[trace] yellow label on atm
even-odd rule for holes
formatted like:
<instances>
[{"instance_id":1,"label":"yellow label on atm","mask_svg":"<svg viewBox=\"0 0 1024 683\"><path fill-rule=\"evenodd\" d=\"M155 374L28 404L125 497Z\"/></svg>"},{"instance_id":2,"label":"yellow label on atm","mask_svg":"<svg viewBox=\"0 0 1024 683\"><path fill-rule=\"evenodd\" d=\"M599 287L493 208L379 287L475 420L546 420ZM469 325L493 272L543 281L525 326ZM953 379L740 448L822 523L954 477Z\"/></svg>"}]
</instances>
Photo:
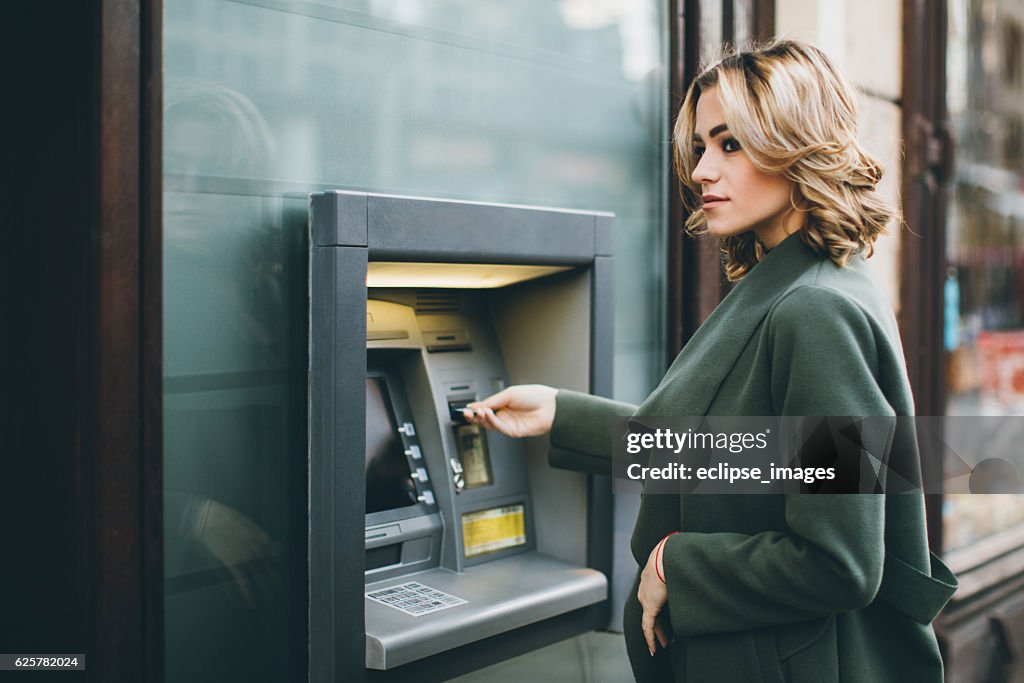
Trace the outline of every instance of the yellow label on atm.
<instances>
[{"instance_id":1,"label":"yellow label on atm","mask_svg":"<svg viewBox=\"0 0 1024 683\"><path fill-rule=\"evenodd\" d=\"M468 558L503 549L526 544L524 505L516 504L462 514L462 523L464 546L464 556Z\"/></svg>"}]
</instances>

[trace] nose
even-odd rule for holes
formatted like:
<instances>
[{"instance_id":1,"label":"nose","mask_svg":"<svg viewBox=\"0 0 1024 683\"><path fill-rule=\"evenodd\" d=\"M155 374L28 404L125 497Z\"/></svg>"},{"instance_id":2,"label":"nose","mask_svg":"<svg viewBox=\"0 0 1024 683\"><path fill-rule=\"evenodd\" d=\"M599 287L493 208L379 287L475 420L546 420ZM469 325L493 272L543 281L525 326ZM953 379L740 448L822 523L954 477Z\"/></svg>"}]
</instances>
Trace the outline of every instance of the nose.
<instances>
[{"instance_id":1,"label":"nose","mask_svg":"<svg viewBox=\"0 0 1024 683\"><path fill-rule=\"evenodd\" d=\"M691 174L691 178L696 184L707 185L712 183L718 179L718 175L717 164L712 160L713 155L712 152L706 150L698 161Z\"/></svg>"}]
</instances>

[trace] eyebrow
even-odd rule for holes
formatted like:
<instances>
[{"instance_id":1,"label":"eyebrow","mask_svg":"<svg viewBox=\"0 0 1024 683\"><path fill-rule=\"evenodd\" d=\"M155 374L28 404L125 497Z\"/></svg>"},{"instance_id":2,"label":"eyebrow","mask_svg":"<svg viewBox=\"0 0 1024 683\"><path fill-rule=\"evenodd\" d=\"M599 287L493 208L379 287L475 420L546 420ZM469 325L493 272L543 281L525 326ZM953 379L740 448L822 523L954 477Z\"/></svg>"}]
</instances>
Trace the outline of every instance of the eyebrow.
<instances>
[{"instance_id":1,"label":"eyebrow","mask_svg":"<svg viewBox=\"0 0 1024 683\"><path fill-rule=\"evenodd\" d=\"M722 132L728 130L727 124L723 123L712 128L709 132L709 137L713 138ZM692 138L692 141L697 142L703 141L700 135L695 133Z\"/></svg>"}]
</instances>

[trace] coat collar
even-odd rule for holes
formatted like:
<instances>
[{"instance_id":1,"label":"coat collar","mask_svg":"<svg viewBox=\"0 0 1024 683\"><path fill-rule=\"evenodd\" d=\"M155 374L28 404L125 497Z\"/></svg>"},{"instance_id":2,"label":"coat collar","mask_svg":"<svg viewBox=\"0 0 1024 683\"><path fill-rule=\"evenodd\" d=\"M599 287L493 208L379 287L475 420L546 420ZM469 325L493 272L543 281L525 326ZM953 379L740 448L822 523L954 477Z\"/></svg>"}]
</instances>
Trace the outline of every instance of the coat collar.
<instances>
[{"instance_id":1,"label":"coat collar","mask_svg":"<svg viewBox=\"0 0 1024 683\"><path fill-rule=\"evenodd\" d=\"M637 411L637 415L666 416L704 416L722 383L729 373L755 330L778 299L806 272L824 259L803 242L798 232L784 240L767 254L731 291L712 312L683 348L659 385Z\"/></svg>"}]
</instances>

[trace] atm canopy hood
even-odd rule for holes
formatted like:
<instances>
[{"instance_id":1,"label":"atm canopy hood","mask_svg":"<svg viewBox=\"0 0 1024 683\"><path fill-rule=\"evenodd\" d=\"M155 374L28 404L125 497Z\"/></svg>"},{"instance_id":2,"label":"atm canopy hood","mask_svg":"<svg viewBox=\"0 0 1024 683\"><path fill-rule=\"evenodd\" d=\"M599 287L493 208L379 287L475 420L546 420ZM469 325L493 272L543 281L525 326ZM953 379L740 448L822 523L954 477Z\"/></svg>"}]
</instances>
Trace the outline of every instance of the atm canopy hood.
<instances>
[{"instance_id":1,"label":"atm canopy hood","mask_svg":"<svg viewBox=\"0 0 1024 683\"><path fill-rule=\"evenodd\" d=\"M369 261L388 261L442 263L545 265L589 265L596 257L613 255L613 213L592 212L435 199L335 191L315 194L311 197L310 218L311 246L363 247L367 249Z\"/></svg>"}]
</instances>

